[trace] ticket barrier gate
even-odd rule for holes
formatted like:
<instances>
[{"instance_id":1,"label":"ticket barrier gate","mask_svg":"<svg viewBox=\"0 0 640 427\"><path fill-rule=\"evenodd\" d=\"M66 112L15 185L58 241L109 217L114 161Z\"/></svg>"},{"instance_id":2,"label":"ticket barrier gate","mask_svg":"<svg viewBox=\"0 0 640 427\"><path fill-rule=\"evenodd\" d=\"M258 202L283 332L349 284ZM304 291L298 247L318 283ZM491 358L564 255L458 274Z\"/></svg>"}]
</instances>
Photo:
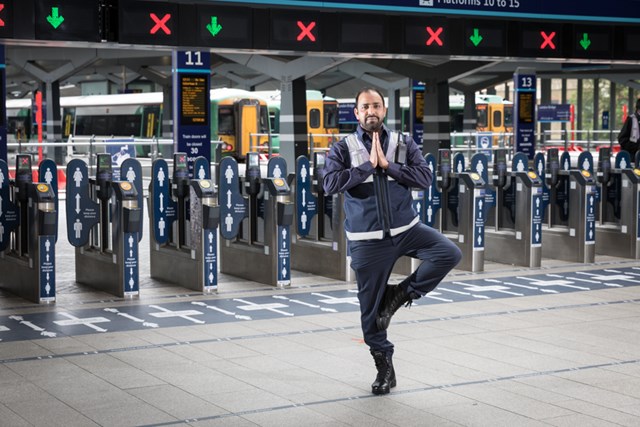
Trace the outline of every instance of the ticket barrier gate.
<instances>
[{"instance_id":1,"label":"ticket barrier gate","mask_svg":"<svg viewBox=\"0 0 640 427\"><path fill-rule=\"evenodd\" d=\"M43 161L39 167L38 182L32 182L31 155L18 154L16 158L16 171L15 180L10 181L8 167L5 161L0 159L0 272L0 286L21 297L36 303L53 303L56 299L55 276L56 265L55 260L55 246L57 238L57 182L52 182L53 176L57 176L56 164L50 160Z\"/></svg>"},{"instance_id":2,"label":"ticket barrier gate","mask_svg":"<svg viewBox=\"0 0 640 427\"><path fill-rule=\"evenodd\" d=\"M536 172L529 170L528 159L524 153L517 153L513 156L510 171L507 167L507 149L495 149L493 153L492 179L489 181L487 158L482 152L474 155L471 161L473 170L480 174L486 182L491 182L491 186L487 188L485 200L485 260L533 268L541 266L542 248L542 221L543 213L542 192L542 180Z\"/></svg>"},{"instance_id":3,"label":"ticket barrier gate","mask_svg":"<svg viewBox=\"0 0 640 427\"><path fill-rule=\"evenodd\" d=\"M240 193L240 182L237 164L233 158L223 158L220 164L219 189L219 198L221 225L221 236L225 239L220 245L220 272L258 282L279 287L291 286L291 234L290 229L294 215L294 205L291 201L290 190L290 181L293 177L283 178L286 174L286 164L283 158L271 158L268 167L270 171L277 169L280 174L276 177L261 178L259 153L249 152L246 158L246 170L244 182L244 195Z\"/></svg>"},{"instance_id":4,"label":"ticket barrier gate","mask_svg":"<svg viewBox=\"0 0 640 427\"><path fill-rule=\"evenodd\" d=\"M558 149L550 149L547 153L547 166L544 177L550 195L545 220L543 224L543 246L542 253L543 257L581 263L591 263L595 262L596 220L596 200L597 194L596 181L593 172L593 158L590 152L584 152L580 154L577 169L571 169L570 155L565 151L558 162Z\"/></svg>"},{"instance_id":5,"label":"ticket barrier gate","mask_svg":"<svg viewBox=\"0 0 640 427\"><path fill-rule=\"evenodd\" d=\"M130 297L139 295L139 268L138 243L142 236L142 167L136 159L127 159L121 165L121 176L127 177L127 181L113 181L113 169L111 156L105 152L97 155L96 177L90 178L88 168L84 161L77 159L72 160L67 166L67 197L66 202L68 239L70 244L75 247L76 275L77 282L120 297Z\"/></svg>"},{"instance_id":6,"label":"ticket barrier gate","mask_svg":"<svg viewBox=\"0 0 640 427\"><path fill-rule=\"evenodd\" d=\"M174 153L173 172L170 179L168 163L163 159L154 160L152 167L152 179L149 190L149 212L152 229L150 244L150 274L152 278L163 280L191 289L205 293L216 292L218 287L218 229L220 212L214 182L210 179L189 179L188 163L186 153ZM203 163L202 169L196 166L193 170L208 170L208 161L202 156L195 163ZM202 176L207 176L205 171Z\"/></svg>"},{"instance_id":7,"label":"ticket barrier gate","mask_svg":"<svg viewBox=\"0 0 640 427\"><path fill-rule=\"evenodd\" d=\"M292 233L292 246L291 261L293 269L344 281L351 281L355 279L355 273L351 270L347 256L347 243L343 225L344 221L343 194L325 196L322 186L323 177L322 170L324 165L325 153L314 153L313 169L307 156L299 156L296 162L295 198L297 233Z\"/></svg>"},{"instance_id":8,"label":"ticket barrier gate","mask_svg":"<svg viewBox=\"0 0 640 427\"><path fill-rule=\"evenodd\" d=\"M601 193L596 230L596 239L595 250L597 254L636 259L640 259L640 167L632 168L628 151L621 151L616 155L614 168L611 167L611 153L609 148L601 148L599 152L598 169L598 181L600 185Z\"/></svg>"}]
</instances>

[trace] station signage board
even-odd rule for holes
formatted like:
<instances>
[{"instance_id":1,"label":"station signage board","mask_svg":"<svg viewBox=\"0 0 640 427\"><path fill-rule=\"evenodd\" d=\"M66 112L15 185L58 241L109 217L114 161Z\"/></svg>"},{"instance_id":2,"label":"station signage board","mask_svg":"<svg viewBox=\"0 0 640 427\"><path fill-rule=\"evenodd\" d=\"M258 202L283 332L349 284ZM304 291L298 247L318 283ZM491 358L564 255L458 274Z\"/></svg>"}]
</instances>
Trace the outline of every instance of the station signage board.
<instances>
[{"instance_id":1,"label":"station signage board","mask_svg":"<svg viewBox=\"0 0 640 427\"><path fill-rule=\"evenodd\" d=\"M364 0L352 2L291 0L273 1L259 7L249 5L255 2L188 0L178 3L161 0L119 0L107 5L101 0L0 0L0 39L101 42L106 39L127 45L175 46L190 49L206 48L283 50L299 52L392 53L502 57L609 59L636 59L640 54L640 11L623 5L626 0L609 0L604 8L588 2L575 9L558 0L483 0L460 2L433 0ZM551 16L552 9L559 12ZM386 14L378 11L395 11Z\"/></svg>"},{"instance_id":2,"label":"station signage board","mask_svg":"<svg viewBox=\"0 0 640 427\"><path fill-rule=\"evenodd\" d=\"M555 0L474 0L461 1L431 0L327 0L320 2L313 0L272 0L268 2L275 6L305 6L317 8L351 10L416 14L440 14L511 19L537 19L563 21L591 21L640 23L640 13L635 7L630 7L629 0L609 0L605 3L584 1L579 3ZM246 0L242 3L265 4L264 0ZM225 2L237 2L237 0L215 0Z\"/></svg>"},{"instance_id":3,"label":"station signage board","mask_svg":"<svg viewBox=\"0 0 640 427\"><path fill-rule=\"evenodd\" d=\"M196 158L203 155L209 163L211 158L210 102L209 98L210 76L210 53L206 51L175 51L173 55L174 77L174 133L177 143L177 151L187 153L189 166L190 178L193 178L193 165Z\"/></svg>"}]
</instances>

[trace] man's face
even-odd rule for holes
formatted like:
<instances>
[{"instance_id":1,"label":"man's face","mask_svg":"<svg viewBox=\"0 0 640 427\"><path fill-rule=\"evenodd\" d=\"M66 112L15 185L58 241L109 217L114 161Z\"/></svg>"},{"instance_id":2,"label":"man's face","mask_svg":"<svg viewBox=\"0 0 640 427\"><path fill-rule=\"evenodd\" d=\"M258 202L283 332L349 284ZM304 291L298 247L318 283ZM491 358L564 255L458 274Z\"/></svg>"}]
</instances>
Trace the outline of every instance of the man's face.
<instances>
[{"instance_id":1,"label":"man's face","mask_svg":"<svg viewBox=\"0 0 640 427\"><path fill-rule=\"evenodd\" d=\"M358 103L354 111L356 117L362 128L369 132L374 132L379 130L383 123L387 110L384 106L383 100L378 93L370 91L368 92L364 92L359 96Z\"/></svg>"}]
</instances>

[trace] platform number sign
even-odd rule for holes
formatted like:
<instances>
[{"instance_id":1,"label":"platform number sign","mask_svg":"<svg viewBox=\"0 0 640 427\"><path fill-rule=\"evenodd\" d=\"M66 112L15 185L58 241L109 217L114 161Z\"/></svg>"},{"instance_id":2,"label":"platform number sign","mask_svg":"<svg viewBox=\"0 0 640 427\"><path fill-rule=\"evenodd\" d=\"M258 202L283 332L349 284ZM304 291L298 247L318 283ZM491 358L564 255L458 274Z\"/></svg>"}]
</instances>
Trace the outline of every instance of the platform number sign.
<instances>
[{"instance_id":1,"label":"platform number sign","mask_svg":"<svg viewBox=\"0 0 640 427\"><path fill-rule=\"evenodd\" d=\"M514 125L515 151L524 153L532 160L535 153L535 137L536 119L535 115L536 107L536 75L532 73L524 73L520 74L516 72L514 79L516 94L514 106Z\"/></svg>"}]
</instances>

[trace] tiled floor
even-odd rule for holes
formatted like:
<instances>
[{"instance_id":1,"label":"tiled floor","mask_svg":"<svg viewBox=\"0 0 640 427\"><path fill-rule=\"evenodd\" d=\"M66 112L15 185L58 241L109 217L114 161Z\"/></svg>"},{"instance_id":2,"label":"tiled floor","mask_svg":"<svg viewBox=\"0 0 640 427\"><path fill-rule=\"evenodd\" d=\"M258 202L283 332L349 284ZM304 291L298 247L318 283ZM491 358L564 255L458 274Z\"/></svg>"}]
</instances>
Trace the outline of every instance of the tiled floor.
<instances>
[{"instance_id":1,"label":"tiled floor","mask_svg":"<svg viewBox=\"0 0 640 427\"><path fill-rule=\"evenodd\" d=\"M547 286L544 292L522 296L496 292L470 292L449 302L423 299L409 309L402 308L391 323L390 337L396 345L394 360L399 384L388 396L371 396L370 385L376 374L372 359L361 339L358 309L354 304L326 305L336 310L323 310L309 303L311 295L352 295L356 285L294 271L292 288L283 290L222 275L218 295L208 296L152 280L143 262L141 297L124 301L74 283L74 255L63 234L58 243L58 301L54 305L38 306L4 293L0 297L0 426L163 426L168 425L253 426L581 426L640 426L640 269L637 262L598 256L594 265L576 265L543 260L543 269L529 270L488 263L483 274L454 271L440 287L460 290L471 280L489 279L506 282L514 278L551 274L577 277L573 288ZM216 317L215 309L239 300L257 302L268 297L285 305L284 314ZM208 313L199 324L182 317L170 323L150 317L150 306L172 307L181 303ZM78 317L95 312L111 321L97 324L104 332L81 325L67 330L55 323L65 313ZM599 287L588 281L604 272L618 278L602 281ZM149 244L145 237L141 245L143 261ZM37 328L56 332L54 336L43 336Z\"/></svg>"}]
</instances>

